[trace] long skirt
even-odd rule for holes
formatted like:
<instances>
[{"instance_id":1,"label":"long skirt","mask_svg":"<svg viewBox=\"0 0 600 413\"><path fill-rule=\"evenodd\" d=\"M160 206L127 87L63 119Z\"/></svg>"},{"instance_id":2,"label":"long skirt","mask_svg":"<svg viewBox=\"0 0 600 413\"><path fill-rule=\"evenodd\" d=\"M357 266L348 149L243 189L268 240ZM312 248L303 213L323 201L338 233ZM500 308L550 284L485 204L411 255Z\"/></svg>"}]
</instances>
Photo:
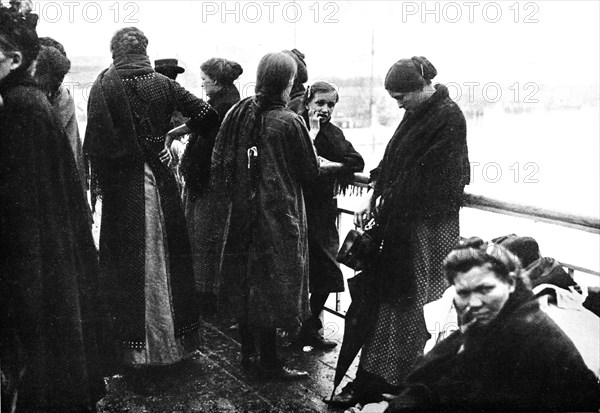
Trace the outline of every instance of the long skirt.
<instances>
[{"instance_id":1,"label":"long skirt","mask_svg":"<svg viewBox=\"0 0 600 413\"><path fill-rule=\"evenodd\" d=\"M332 292L340 292L344 291L344 281L342 272L336 258L339 247L339 235L336 224L338 212L336 199L331 199L316 205L306 205L308 232L309 258L309 278L310 292L316 294L328 294Z\"/></svg>"},{"instance_id":2,"label":"long skirt","mask_svg":"<svg viewBox=\"0 0 600 413\"><path fill-rule=\"evenodd\" d=\"M423 314L423 306L440 298L448 285L442 272L442 262L459 239L459 213L452 215L415 221L411 232L413 235L410 268L416 282L416 293L409 306L400 300L379 304L377 321L372 333L363 347L358 369L375 376L389 385L396 386L401 384L410 371L417 357L423 353L424 346L429 337Z\"/></svg>"},{"instance_id":3,"label":"long skirt","mask_svg":"<svg viewBox=\"0 0 600 413\"><path fill-rule=\"evenodd\" d=\"M179 361L194 349L197 329L187 335L180 338L175 337L170 276L165 221L160 203L159 194L155 178L150 168L146 163L144 180L145 200L145 330L145 346L141 349L125 349L124 360L126 364L135 365L167 365Z\"/></svg>"}]
</instances>

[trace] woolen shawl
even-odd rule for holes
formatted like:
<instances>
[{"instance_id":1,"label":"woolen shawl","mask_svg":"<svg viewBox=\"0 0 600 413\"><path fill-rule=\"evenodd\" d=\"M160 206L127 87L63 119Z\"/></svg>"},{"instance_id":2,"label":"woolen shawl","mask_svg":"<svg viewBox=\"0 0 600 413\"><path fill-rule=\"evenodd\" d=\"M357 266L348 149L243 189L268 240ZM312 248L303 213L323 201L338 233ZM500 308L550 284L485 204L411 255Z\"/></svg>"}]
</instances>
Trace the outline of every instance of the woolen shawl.
<instances>
[{"instance_id":1,"label":"woolen shawl","mask_svg":"<svg viewBox=\"0 0 600 413\"><path fill-rule=\"evenodd\" d=\"M373 202L380 196L382 204L375 219L383 230L383 255L379 261L380 269L376 271L383 298L394 299L400 295L411 296L415 286L410 274L412 224L418 220L455 213L462 206L464 186L469 182L469 165L466 141L466 122L460 109L449 97L447 87L436 84L436 92L413 111L407 111L389 143L380 166L371 172L371 178L375 183ZM397 263L395 270L391 272L387 258Z\"/></svg>"}]
</instances>

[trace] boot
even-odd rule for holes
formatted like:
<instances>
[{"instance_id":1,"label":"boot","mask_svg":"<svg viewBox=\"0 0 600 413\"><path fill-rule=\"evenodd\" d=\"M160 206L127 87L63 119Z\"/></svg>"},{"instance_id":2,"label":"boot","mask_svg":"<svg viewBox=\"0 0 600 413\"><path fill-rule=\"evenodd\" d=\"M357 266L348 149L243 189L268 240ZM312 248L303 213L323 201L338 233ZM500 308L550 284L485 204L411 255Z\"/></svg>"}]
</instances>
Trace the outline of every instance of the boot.
<instances>
[{"instance_id":1,"label":"boot","mask_svg":"<svg viewBox=\"0 0 600 413\"><path fill-rule=\"evenodd\" d=\"M265 363L261 361L258 365L259 369L258 374L258 378L265 380L285 380L283 381L301 380L309 378L309 372L302 370L298 370L285 366L281 361Z\"/></svg>"},{"instance_id":2,"label":"boot","mask_svg":"<svg viewBox=\"0 0 600 413\"><path fill-rule=\"evenodd\" d=\"M293 344L294 347L301 348L305 346L310 346L318 350L331 350L337 346L337 342L328 340L327 340L318 332L322 327L321 320L310 318L303 323L301 331L297 340Z\"/></svg>"}]
</instances>

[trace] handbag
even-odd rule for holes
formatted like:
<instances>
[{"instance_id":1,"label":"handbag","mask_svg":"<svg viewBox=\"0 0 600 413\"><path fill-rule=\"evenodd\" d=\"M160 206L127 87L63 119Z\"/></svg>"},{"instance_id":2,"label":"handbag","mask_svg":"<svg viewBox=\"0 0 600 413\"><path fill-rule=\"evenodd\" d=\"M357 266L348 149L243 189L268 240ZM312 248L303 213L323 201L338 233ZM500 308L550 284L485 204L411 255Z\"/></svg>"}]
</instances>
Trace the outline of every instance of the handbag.
<instances>
[{"instance_id":1,"label":"handbag","mask_svg":"<svg viewBox=\"0 0 600 413\"><path fill-rule=\"evenodd\" d=\"M340 263L345 265L357 271L363 270L370 265L375 262L383 245L380 226L374 223L372 225L368 225L365 230L357 229L350 230L345 238L337 255L336 260Z\"/></svg>"}]
</instances>

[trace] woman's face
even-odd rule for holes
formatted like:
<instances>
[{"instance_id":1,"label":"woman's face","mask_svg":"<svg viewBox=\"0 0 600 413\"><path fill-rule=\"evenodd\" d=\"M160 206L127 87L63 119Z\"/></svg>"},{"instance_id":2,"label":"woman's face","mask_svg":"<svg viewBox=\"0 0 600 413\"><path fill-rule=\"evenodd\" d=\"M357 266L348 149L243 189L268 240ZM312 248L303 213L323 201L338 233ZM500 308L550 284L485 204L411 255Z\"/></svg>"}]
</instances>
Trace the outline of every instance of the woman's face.
<instances>
[{"instance_id":1,"label":"woman's face","mask_svg":"<svg viewBox=\"0 0 600 413\"><path fill-rule=\"evenodd\" d=\"M338 97L337 92L334 91L330 92L316 92L307 106L309 117L311 117L313 113L317 113L320 123L325 123L330 120L336 104L337 98Z\"/></svg>"},{"instance_id":2,"label":"woman's face","mask_svg":"<svg viewBox=\"0 0 600 413\"><path fill-rule=\"evenodd\" d=\"M419 105L423 102L423 91L419 90L411 92L396 92L387 90L390 96L397 101L399 109L400 107L408 111L412 111Z\"/></svg>"},{"instance_id":3,"label":"woman's face","mask_svg":"<svg viewBox=\"0 0 600 413\"><path fill-rule=\"evenodd\" d=\"M10 72L10 68L12 63L12 57L6 56L2 50L0 50L0 80L4 79Z\"/></svg>"},{"instance_id":4,"label":"woman's face","mask_svg":"<svg viewBox=\"0 0 600 413\"><path fill-rule=\"evenodd\" d=\"M5 77L9 75L11 71L19 67L20 65L22 56L20 52L8 51L6 47L2 44L4 43L0 37L0 80L4 79Z\"/></svg>"},{"instance_id":5,"label":"woman's face","mask_svg":"<svg viewBox=\"0 0 600 413\"><path fill-rule=\"evenodd\" d=\"M205 90L207 97L211 97L223 87L214 80L212 79L202 71L200 71L200 76L202 80L202 86Z\"/></svg>"},{"instance_id":6,"label":"woman's face","mask_svg":"<svg viewBox=\"0 0 600 413\"><path fill-rule=\"evenodd\" d=\"M462 326L485 326L495 319L498 314L504 306L515 287L514 280L508 281L503 280L496 275L491 269L488 264L484 266L474 267L468 271L457 275L454 280L454 286L456 290L456 295L454 301L458 316Z\"/></svg>"}]
</instances>

